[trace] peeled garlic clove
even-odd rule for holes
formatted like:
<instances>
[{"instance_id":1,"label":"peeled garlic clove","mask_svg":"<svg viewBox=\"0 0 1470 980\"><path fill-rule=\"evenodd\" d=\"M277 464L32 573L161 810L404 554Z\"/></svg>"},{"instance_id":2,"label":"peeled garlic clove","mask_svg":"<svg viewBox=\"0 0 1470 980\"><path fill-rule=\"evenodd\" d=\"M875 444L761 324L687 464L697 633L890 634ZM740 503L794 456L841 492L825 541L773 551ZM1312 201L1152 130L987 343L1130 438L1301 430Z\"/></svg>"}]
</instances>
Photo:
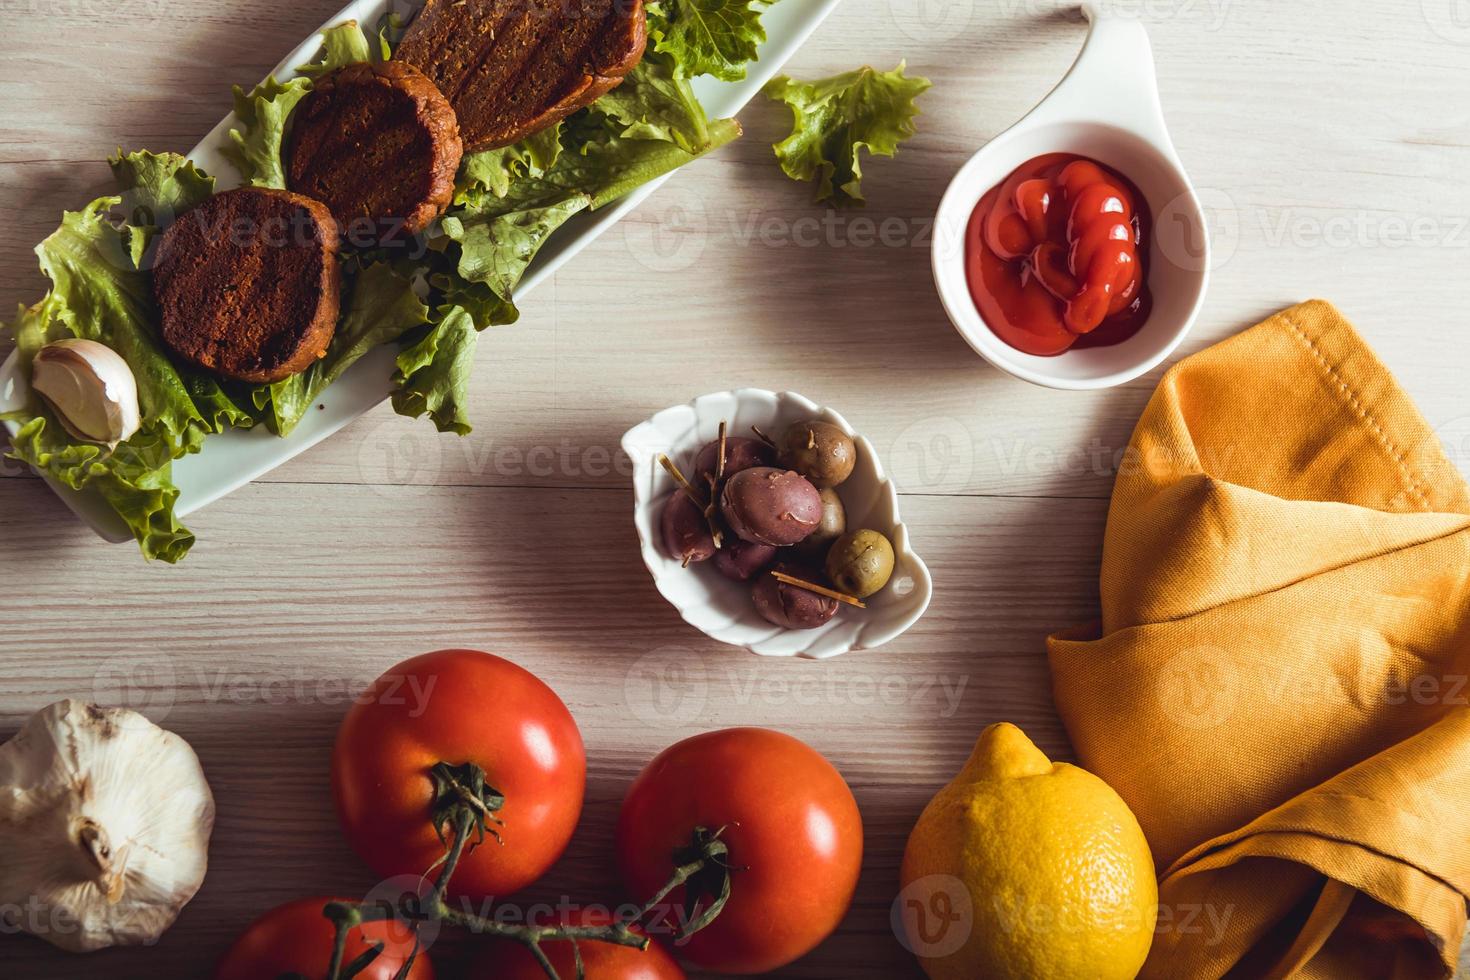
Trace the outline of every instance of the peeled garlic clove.
<instances>
[{"instance_id":1,"label":"peeled garlic clove","mask_svg":"<svg viewBox=\"0 0 1470 980\"><path fill-rule=\"evenodd\" d=\"M72 338L50 342L37 352L32 363L31 388L44 398L70 434L79 439L113 446L135 434L141 423L136 381L126 361L109 347L91 340Z\"/></svg>"},{"instance_id":2,"label":"peeled garlic clove","mask_svg":"<svg viewBox=\"0 0 1470 980\"><path fill-rule=\"evenodd\" d=\"M84 952L111 946L150 944L159 938L201 887L207 868L207 851L215 816L214 799L196 754L184 740L134 711L67 700L53 704L33 715L10 741L0 745L0 931L26 930L67 951Z\"/></svg>"}]
</instances>

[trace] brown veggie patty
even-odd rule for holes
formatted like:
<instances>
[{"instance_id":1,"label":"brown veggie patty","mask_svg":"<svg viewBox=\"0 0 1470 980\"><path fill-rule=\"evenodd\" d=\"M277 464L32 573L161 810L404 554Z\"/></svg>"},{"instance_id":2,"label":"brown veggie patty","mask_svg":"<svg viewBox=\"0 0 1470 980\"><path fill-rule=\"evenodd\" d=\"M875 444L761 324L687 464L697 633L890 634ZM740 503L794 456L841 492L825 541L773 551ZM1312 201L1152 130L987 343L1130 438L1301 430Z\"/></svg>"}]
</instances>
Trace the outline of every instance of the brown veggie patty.
<instances>
[{"instance_id":1,"label":"brown veggie patty","mask_svg":"<svg viewBox=\"0 0 1470 980\"><path fill-rule=\"evenodd\" d=\"M614 88L642 59L646 38L644 0L428 0L395 52L395 59L413 64L434 80L456 110L467 153L507 145L554 124Z\"/></svg>"},{"instance_id":2,"label":"brown veggie patty","mask_svg":"<svg viewBox=\"0 0 1470 980\"><path fill-rule=\"evenodd\" d=\"M339 231L329 209L318 201L287 191L259 188L243 188L216 194L175 221L162 235L153 266L153 290L161 315L163 341L178 357L226 377L253 383L272 383L303 371L326 352L339 317Z\"/></svg>"},{"instance_id":3,"label":"brown veggie patty","mask_svg":"<svg viewBox=\"0 0 1470 980\"><path fill-rule=\"evenodd\" d=\"M407 63L398 60L381 63L354 63L324 75L294 113L287 158L289 188L328 204L347 242L361 248L417 234L429 227L451 202L463 148L454 110L432 80Z\"/></svg>"}]
</instances>

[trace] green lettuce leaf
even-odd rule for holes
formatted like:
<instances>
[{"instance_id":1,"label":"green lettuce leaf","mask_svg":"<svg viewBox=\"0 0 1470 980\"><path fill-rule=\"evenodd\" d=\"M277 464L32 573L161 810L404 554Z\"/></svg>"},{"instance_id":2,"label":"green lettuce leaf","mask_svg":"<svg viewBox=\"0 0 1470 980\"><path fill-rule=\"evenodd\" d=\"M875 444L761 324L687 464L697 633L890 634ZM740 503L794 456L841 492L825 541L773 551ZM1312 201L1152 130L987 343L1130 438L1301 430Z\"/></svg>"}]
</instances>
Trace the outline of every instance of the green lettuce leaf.
<instances>
[{"instance_id":1,"label":"green lettuce leaf","mask_svg":"<svg viewBox=\"0 0 1470 980\"><path fill-rule=\"evenodd\" d=\"M393 53L406 31L409 21L390 9L379 20L376 32L376 37L380 61L391 61Z\"/></svg>"},{"instance_id":2,"label":"green lettuce leaf","mask_svg":"<svg viewBox=\"0 0 1470 980\"><path fill-rule=\"evenodd\" d=\"M214 192L215 179L196 168L187 158L174 153L156 154L140 151L124 155L120 152L108 161L117 181L123 203L118 209L126 223L123 229L135 268L142 269L148 245L161 228L171 223L176 216L201 203ZM230 393L215 375L181 364L175 367L189 395L214 433L230 427L251 426L254 420L245 405L249 402L243 395Z\"/></svg>"},{"instance_id":3,"label":"green lettuce leaf","mask_svg":"<svg viewBox=\"0 0 1470 980\"><path fill-rule=\"evenodd\" d=\"M286 189L286 176L282 153L290 115L300 101L312 90L312 79L347 64L372 60L372 46L357 21L348 21L322 32L323 46L315 61L298 69L300 76L283 83L271 76L248 93L238 85L234 89L235 114L243 127L229 131L230 142L221 150L235 166L247 186Z\"/></svg>"},{"instance_id":4,"label":"green lettuce leaf","mask_svg":"<svg viewBox=\"0 0 1470 980\"><path fill-rule=\"evenodd\" d=\"M517 180L502 199L487 195L480 207L460 207L441 221L448 247L430 253L439 270L427 277L436 305L431 328L408 343L398 356L391 401L396 412L413 418L428 414L439 431L465 435L471 431L465 407L478 330L513 322L520 316L511 295L542 243L571 216L590 206L590 197L541 180Z\"/></svg>"},{"instance_id":5,"label":"green lettuce leaf","mask_svg":"<svg viewBox=\"0 0 1470 980\"><path fill-rule=\"evenodd\" d=\"M746 77L746 64L757 59L757 46L767 38L760 19L768 4L759 0L660 0L648 5L648 32L653 41L652 50L672 56L682 77L692 77L708 74L725 81L736 81Z\"/></svg>"},{"instance_id":6,"label":"green lettuce leaf","mask_svg":"<svg viewBox=\"0 0 1470 980\"><path fill-rule=\"evenodd\" d=\"M623 82L594 103L592 118L604 117L619 126L618 135L637 139L670 141L689 153L697 153L709 140L707 117L686 79L678 75L672 57L646 53L644 58L625 78Z\"/></svg>"},{"instance_id":7,"label":"green lettuce leaf","mask_svg":"<svg viewBox=\"0 0 1470 980\"><path fill-rule=\"evenodd\" d=\"M691 151L669 141L619 137L587 143L578 154L565 154L560 164L547 174L546 179L555 181L569 188L577 188L591 198L591 207L595 209L617 200L638 187L683 166L697 158L741 136L741 128L735 119L720 119L707 123L705 143Z\"/></svg>"},{"instance_id":8,"label":"green lettuce leaf","mask_svg":"<svg viewBox=\"0 0 1470 980\"><path fill-rule=\"evenodd\" d=\"M126 360L137 382L143 425L137 433L113 449L72 439L38 397L32 397L11 446L13 455L73 489L89 488L101 494L131 529L145 555L171 562L183 557L194 539L173 515L177 492L170 481L171 459L198 450L230 403L196 405L188 382L165 355L154 334L155 312L147 276L136 267L128 245L129 229L115 227L107 215L123 198L104 196L79 212L64 213L61 227L36 248L42 271L53 281L50 293L9 327L23 364L28 365L43 344L67 336L84 337L110 346ZM133 157L125 166L143 169L124 178L138 181L153 202L187 192L161 173L170 167L184 184L195 179L176 159Z\"/></svg>"},{"instance_id":9,"label":"green lettuce leaf","mask_svg":"<svg viewBox=\"0 0 1470 980\"><path fill-rule=\"evenodd\" d=\"M343 313L326 355L303 372L271 385L256 387L254 397L257 409L267 412L266 423L274 433L284 436L292 431L324 389L338 378L355 362L375 347L395 340L428 321L428 309L415 293L411 281L398 275L389 263L376 263L365 268L353 277Z\"/></svg>"},{"instance_id":10,"label":"green lettuce leaf","mask_svg":"<svg viewBox=\"0 0 1470 980\"><path fill-rule=\"evenodd\" d=\"M272 76L248 93L238 86L234 88L235 114L244 128L229 130L230 143L221 150L240 173L245 184L249 186L282 189L287 188L282 152L288 118L296 106L311 90L311 80L302 76L281 84Z\"/></svg>"},{"instance_id":11,"label":"green lettuce leaf","mask_svg":"<svg viewBox=\"0 0 1470 980\"><path fill-rule=\"evenodd\" d=\"M431 244L429 282L435 314L431 328L411 341L399 355L392 400L396 411L409 416L429 415L441 431L470 432L465 410L466 388L478 330L518 319L513 293L536 255L557 229L579 212L600 207L738 137L741 128L732 118L710 122L684 79L674 77L671 59L649 54L619 87L557 128L528 141L465 159L455 203L440 222L445 241Z\"/></svg>"},{"instance_id":12,"label":"green lettuce leaf","mask_svg":"<svg viewBox=\"0 0 1470 980\"><path fill-rule=\"evenodd\" d=\"M123 200L121 210L123 220L130 226L129 243L134 265L141 266L148 245L160 229L170 224L177 216L199 204L214 193L215 179L196 168L190 160L176 153L154 154L145 150L126 154L120 150L108 161Z\"/></svg>"},{"instance_id":13,"label":"green lettuce leaf","mask_svg":"<svg viewBox=\"0 0 1470 980\"><path fill-rule=\"evenodd\" d=\"M123 200L119 197L104 197L92 202L82 212L64 212L61 227L37 247L41 270L53 281L51 313L74 335L106 344L126 359L136 378L142 415L150 424L159 427L180 451L193 451L212 428L190 396L187 386L156 338L153 325L157 320L148 277L136 268L125 243L125 234L108 221L108 212Z\"/></svg>"},{"instance_id":14,"label":"green lettuce leaf","mask_svg":"<svg viewBox=\"0 0 1470 980\"><path fill-rule=\"evenodd\" d=\"M719 120L711 125L700 119L707 140L693 153L670 141L619 136L606 130L574 150L565 150L540 176L515 179L503 196L486 195L475 203L452 208L442 220L442 232L458 246L458 253L448 253L453 263L449 278L467 284L484 286L501 302L500 308L483 310L472 318L480 326L513 322L517 316L512 293L539 250L560 226L580 211L599 207L739 136L739 125L733 120ZM585 132L597 122L575 127Z\"/></svg>"},{"instance_id":15,"label":"green lettuce leaf","mask_svg":"<svg viewBox=\"0 0 1470 980\"><path fill-rule=\"evenodd\" d=\"M66 486L99 493L130 528L146 556L174 563L186 554L194 539L174 515L178 493L171 481L171 460L199 449L206 435L228 427L252 424L252 415L214 378L172 363L156 334L157 313L144 261L149 239L175 216L204 200L213 191L214 180L179 155L138 152L110 159L122 195L99 198L81 211L64 213L60 228L36 248L41 268L53 283L49 294L8 326L22 364L27 366L43 344L72 335L107 344L126 360L136 380L143 423L138 432L114 448L73 440L40 398L32 397L24 410L10 415L22 424L12 443L12 454ZM112 220L118 211L127 221L120 224Z\"/></svg>"},{"instance_id":16,"label":"green lettuce leaf","mask_svg":"<svg viewBox=\"0 0 1470 980\"><path fill-rule=\"evenodd\" d=\"M428 414L439 431L465 435L472 431L464 408L478 335L474 320L466 310L458 306L451 306L442 310L431 330L420 340L399 353L394 378L395 388L390 399L397 413L410 417Z\"/></svg>"},{"instance_id":17,"label":"green lettuce leaf","mask_svg":"<svg viewBox=\"0 0 1470 980\"><path fill-rule=\"evenodd\" d=\"M863 205L859 151L865 149L873 155L894 156L900 142L914 135L913 117L919 113L914 99L932 85L927 78L905 76L902 61L892 72L878 72L868 67L807 84L782 76L773 79L763 90L769 98L787 103L794 115L793 133L773 148L784 172L795 180L816 180L815 200L829 200L833 206Z\"/></svg>"},{"instance_id":18,"label":"green lettuce leaf","mask_svg":"<svg viewBox=\"0 0 1470 980\"><path fill-rule=\"evenodd\" d=\"M487 193L497 197L505 197L513 181L524 176L538 177L555 163L561 152L562 123L558 123L509 146L473 153L464 158L457 178L455 204L478 205Z\"/></svg>"},{"instance_id":19,"label":"green lettuce leaf","mask_svg":"<svg viewBox=\"0 0 1470 980\"><path fill-rule=\"evenodd\" d=\"M322 31L323 45L316 59L311 63L298 68L298 73L314 80L331 71L349 64L373 61L374 47L358 22L353 19ZM380 33L378 49L380 60L389 60L383 45L385 36Z\"/></svg>"},{"instance_id":20,"label":"green lettuce leaf","mask_svg":"<svg viewBox=\"0 0 1470 980\"><path fill-rule=\"evenodd\" d=\"M541 179L517 181L512 191L502 198L491 199L481 208L462 208L446 216L441 223L444 233L460 247L455 273L464 282L485 285L505 305L499 323L513 322L517 315L511 295L530 262L550 235L574 214L590 206L591 197Z\"/></svg>"},{"instance_id":21,"label":"green lettuce leaf","mask_svg":"<svg viewBox=\"0 0 1470 980\"><path fill-rule=\"evenodd\" d=\"M156 430L143 429L110 452L98 445L72 443L68 434L48 415L38 415L26 422L12 439L12 455L70 487L99 493L130 528L145 557L174 563L184 557L194 542L194 535L178 522L174 510L179 492L171 480L171 448Z\"/></svg>"}]
</instances>

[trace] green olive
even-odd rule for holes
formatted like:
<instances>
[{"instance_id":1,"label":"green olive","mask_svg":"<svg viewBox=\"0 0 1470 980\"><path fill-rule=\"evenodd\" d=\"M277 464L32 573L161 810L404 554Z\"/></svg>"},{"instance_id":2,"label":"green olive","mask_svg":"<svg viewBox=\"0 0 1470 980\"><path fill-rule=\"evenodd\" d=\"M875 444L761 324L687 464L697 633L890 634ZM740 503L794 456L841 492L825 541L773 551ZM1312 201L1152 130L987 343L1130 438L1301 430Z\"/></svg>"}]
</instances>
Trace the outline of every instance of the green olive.
<instances>
[{"instance_id":1,"label":"green olive","mask_svg":"<svg viewBox=\"0 0 1470 980\"><path fill-rule=\"evenodd\" d=\"M806 560L819 563L823 561L833 542L846 531L846 518L844 505L836 490L828 487L819 491L822 507L822 516L815 530L805 539L796 546L797 552Z\"/></svg>"},{"instance_id":2,"label":"green olive","mask_svg":"<svg viewBox=\"0 0 1470 980\"><path fill-rule=\"evenodd\" d=\"M799 473L819 488L836 487L850 476L856 462L857 452L853 439L835 424L819 420L807 420L792 425L785 431L781 444L781 458L783 465Z\"/></svg>"},{"instance_id":3,"label":"green olive","mask_svg":"<svg viewBox=\"0 0 1470 980\"><path fill-rule=\"evenodd\" d=\"M887 537L875 530L863 529L843 535L833 544L826 561L826 572L836 589L859 598L865 598L881 590L887 583L894 569L895 557L892 546Z\"/></svg>"}]
</instances>

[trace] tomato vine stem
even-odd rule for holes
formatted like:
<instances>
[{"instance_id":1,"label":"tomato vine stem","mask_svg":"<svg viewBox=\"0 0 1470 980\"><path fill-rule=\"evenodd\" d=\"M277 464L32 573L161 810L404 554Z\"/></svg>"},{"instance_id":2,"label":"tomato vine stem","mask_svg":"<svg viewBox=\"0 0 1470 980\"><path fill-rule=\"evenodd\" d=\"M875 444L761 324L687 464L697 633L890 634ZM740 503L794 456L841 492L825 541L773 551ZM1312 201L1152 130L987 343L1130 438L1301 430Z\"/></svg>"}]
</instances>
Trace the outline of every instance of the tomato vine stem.
<instances>
[{"instance_id":1,"label":"tomato vine stem","mask_svg":"<svg viewBox=\"0 0 1470 980\"><path fill-rule=\"evenodd\" d=\"M439 872L426 896L403 895L397 904L383 899L362 903L329 902L322 911L335 928L333 952L325 980L350 980L363 972L385 950L382 942L375 943L345 965L347 939L351 930L367 923L392 920L410 923L417 933L418 925L434 922L446 923L476 934L514 940L528 950L550 980L562 980L541 944L548 942L571 941L578 980L586 980L579 942L602 942L646 951L652 939L634 928L656 911L673 891L686 885L684 925L677 934L682 940L711 924L729 899L732 867L728 861L728 847L721 838L725 829L694 828L691 841L674 852L675 869L666 883L631 917L619 917L607 925L513 925L453 907L447 896L450 880L464 857L489 836L504 844L499 828L506 826L497 814L504 804L505 796L488 784L483 770L472 763L457 765L439 763L429 771L436 790L430 816L446 850L424 874ZM393 979L406 980L419 949L416 937L414 948ZM305 980L290 973L277 980Z\"/></svg>"}]
</instances>

